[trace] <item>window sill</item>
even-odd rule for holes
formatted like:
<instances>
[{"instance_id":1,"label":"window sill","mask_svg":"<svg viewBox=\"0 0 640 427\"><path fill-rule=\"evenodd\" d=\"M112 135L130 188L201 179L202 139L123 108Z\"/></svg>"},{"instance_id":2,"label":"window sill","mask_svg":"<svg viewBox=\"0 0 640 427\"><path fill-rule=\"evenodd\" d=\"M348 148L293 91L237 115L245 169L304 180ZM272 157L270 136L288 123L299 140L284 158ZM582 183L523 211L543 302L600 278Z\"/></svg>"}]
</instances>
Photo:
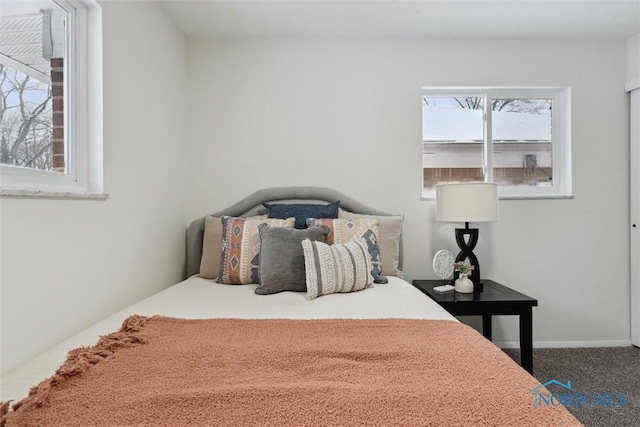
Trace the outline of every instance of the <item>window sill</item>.
<instances>
[{"instance_id":1,"label":"window sill","mask_svg":"<svg viewBox=\"0 0 640 427\"><path fill-rule=\"evenodd\" d=\"M566 195L561 195L559 196L499 196L498 199L501 200L560 200L573 199L576 197L573 195L564 196ZM422 196L421 199L423 201L436 201L435 195L433 196Z\"/></svg>"},{"instance_id":2,"label":"window sill","mask_svg":"<svg viewBox=\"0 0 640 427\"><path fill-rule=\"evenodd\" d=\"M499 196L498 199L501 200L562 200L573 199L576 197L573 195L560 195L556 196Z\"/></svg>"},{"instance_id":3,"label":"window sill","mask_svg":"<svg viewBox=\"0 0 640 427\"><path fill-rule=\"evenodd\" d=\"M6 189L2 189L0 192L0 197L5 198L35 198L58 199L73 199L96 200L105 200L109 198L109 194L103 193L82 193L76 192L54 191L30 190Z\"/></svg>"}]
</instances>

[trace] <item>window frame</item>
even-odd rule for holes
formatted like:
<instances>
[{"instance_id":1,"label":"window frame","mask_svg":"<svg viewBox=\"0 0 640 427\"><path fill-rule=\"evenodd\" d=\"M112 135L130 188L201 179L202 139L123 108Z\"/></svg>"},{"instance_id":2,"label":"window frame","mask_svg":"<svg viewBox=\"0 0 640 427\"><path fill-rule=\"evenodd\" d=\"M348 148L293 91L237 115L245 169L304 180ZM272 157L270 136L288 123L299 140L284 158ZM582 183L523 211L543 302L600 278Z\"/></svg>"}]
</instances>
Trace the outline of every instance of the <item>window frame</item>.
<instances>
[{"instance_id":1,"label":"window frame","mask_svg":"<svg viewBox=\"0 0 640 427\"><path fill-rule=\"evenodd\" d=\"M493 99L515 98L542 99L551 99L552 105L552 155L553 185L549 187L527 186L510 186L498 185L498 196L502 199L521 199L572 198L571 162L571 87L423 87L421 93L421 100L425 97L483 97L483 117L484 138L483 147L483 168L484 182L493 182L493 146L491 125L492 121L492 111L489 107ZM435 189L429 190L422 188L422 200L435 200ZM421 136L421 147L425 146Z\"/></svg>"},{"instance_id":2,"label":"window frame","mask_svg":"<svg viewBox=\"0 0 640 427\"><path fill-rule=\"evenodd\" d=\"M103 192L102 171L102 90L101 7L93 0L51 0L67 12L67 25L64 82L65 130L65 156L66 172L48 171L0 164L0 187L2 196L32 196L34 191L48 193L54 197L58 193L96 194Z\"/></svg>"}]
</instances>

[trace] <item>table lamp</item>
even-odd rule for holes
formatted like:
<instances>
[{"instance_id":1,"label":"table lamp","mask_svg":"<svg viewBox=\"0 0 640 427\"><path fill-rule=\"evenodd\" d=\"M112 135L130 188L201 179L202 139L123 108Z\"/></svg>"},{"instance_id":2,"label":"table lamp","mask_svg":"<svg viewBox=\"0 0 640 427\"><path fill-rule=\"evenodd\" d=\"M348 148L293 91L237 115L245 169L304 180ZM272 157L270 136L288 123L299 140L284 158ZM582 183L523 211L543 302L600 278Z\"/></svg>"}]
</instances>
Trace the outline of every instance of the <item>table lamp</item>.
<instances>
[{"instance_id":1,"label":"table lamp","mask_svg":"<svg viewBox=\"0 0 640 427\"><path fill-rule=\"evenodd\" d=\"M498 219L497 194L497 184L491 183L459 183L455 184L444 184L436 185L436 221L465 222L465 228L455 228L456 241L460 250L455 260L456 262L468 260L475 268L471 273L470 278L474 284L480 284L480 266L478 260L473 251L478 241L478 228L469 228L469 223L494 221Z\"/></svg>"}]
</instances>

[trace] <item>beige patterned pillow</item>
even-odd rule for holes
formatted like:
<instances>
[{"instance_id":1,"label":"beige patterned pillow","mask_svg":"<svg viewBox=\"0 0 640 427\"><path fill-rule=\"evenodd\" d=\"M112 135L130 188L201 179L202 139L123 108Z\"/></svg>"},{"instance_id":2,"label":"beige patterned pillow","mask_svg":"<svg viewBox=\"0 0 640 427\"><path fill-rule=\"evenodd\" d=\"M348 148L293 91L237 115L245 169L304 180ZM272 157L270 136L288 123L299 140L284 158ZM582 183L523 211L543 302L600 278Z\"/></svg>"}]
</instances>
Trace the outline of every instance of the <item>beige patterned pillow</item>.
<instances>
[{"instance_id":1,"label":"beige patterned pillow","mask_svg":"<svg viewBox=\"0 0 640 427\"><path fill-rule=\"evenodd\" d=\"M375 219L379 220L378 238L378 243L380 247L380 252L382 267L382 276L395 276L402 277L402 272L399 268L400 248L400 237L402 229L403 215L380 216L372 215L365 215L353 213L340 208L338 217L345 219Z\"/></svg>"},{"instance_id":2,"label":"beige patterned pillow","mask_svg":"<svg viewBox=\"0 0 640 427\"><path fill-rule=\"evenodd\" d=\"M327 225L331 230L325 241L326 244L345 243L360 238L364 238L367 243L368 249L371 256L373 265L372 274L374 279L374 283L383 284L389 281L382 275L380 251L378 234L379 232L378 219L374 218L342 219L316 219L310 218L306 220L308 226L319 225Z\"/></svg>"},{"instance_id":3,"label":"beige patterned pillow","mask_svg":"<svg viewBox=\"0 0 640 427\"><path fill-rule=\"evenodd\" d=\"M335 293L342 293L358 291L372 286L373 283L371 257L368 251L366 240L360 238L344 244L329 245L322 242L305 239L302 243L305 260L305 268L307 291L307 297L312 300L319 296Z\"/></svg>"},{"instance_id":4,"label":"beige patterned pillow","mask_svg":"<svg viewBox=\"0 0 640 427\"><path fill-rule=\"evenodd\" d=\"M222 250L222 234L223 228L221 218L208 215L205 219L205 225L203 241L203 247L200 267L199 276L206 279L214 279L218 276L220 268L220 262ZM248 218L249 219L262 219L267 218L266 214Z\"/></svg>"},{"instance_id":5,"label":"beige patterned pillow","mask_svg":"<svg viewBox=\"0 0 640 427\"><path fill-rule=\"evenodd\" d=\"M259 259L261 242L258 227L262 222L274 227L284 227L293 228L296 218L280 219L253 219L222 216L222 222L223 228L222 249L219 272L217 282L227 284L242 284L259 283Z\"/></svg>"}]
</instances>

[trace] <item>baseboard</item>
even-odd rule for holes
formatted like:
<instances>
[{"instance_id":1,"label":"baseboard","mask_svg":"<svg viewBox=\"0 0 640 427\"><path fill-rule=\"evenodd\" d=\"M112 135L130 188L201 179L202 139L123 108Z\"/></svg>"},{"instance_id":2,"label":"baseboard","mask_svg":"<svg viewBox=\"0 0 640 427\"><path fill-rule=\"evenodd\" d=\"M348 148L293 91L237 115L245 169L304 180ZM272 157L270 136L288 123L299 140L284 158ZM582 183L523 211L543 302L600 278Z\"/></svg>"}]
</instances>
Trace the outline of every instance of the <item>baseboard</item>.
<instances>
[{"instance_id":1,"label":"baseboard","mask_svg":"<svg viewBox=\"0 0 640 427\"><path fill-rule=\"evenodd\" d=\"M631 340L602 340L600 341L561 341L539 342L533 342L533 348L566 348L589 347L627 347L632 345ZM513 348L520 348L520 342L493 342L497 347L506 349Z\"/></svg>"}]
</instances>

